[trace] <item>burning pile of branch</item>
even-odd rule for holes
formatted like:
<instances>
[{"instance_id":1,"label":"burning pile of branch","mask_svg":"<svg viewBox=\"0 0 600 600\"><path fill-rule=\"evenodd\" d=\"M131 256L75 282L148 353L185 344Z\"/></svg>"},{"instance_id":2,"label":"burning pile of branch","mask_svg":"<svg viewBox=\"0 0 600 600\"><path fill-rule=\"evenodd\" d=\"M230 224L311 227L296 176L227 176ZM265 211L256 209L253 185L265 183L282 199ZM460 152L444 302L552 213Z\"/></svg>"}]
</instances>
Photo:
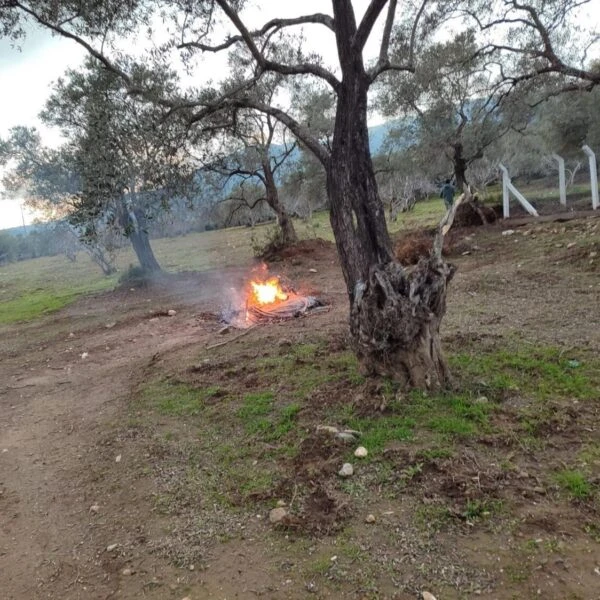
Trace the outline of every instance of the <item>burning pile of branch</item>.
<instances>
[{"instance_id":1,"label":"burning pile of branch","mask_svg":"<svg viewBox=\"0 0 600 600\"><path fill-rule=\"evenodd\" d=\"M301 296L288 286L283 286L279 278L275 276L264 278L259 277L249 282L243 301L243 306L233 307L223 315L223 320L232 325L239 328L246 328L261 323L285 320L301 316L310 311L327 310L323 303L314 296Z\"/></svg>"}]
</instances>

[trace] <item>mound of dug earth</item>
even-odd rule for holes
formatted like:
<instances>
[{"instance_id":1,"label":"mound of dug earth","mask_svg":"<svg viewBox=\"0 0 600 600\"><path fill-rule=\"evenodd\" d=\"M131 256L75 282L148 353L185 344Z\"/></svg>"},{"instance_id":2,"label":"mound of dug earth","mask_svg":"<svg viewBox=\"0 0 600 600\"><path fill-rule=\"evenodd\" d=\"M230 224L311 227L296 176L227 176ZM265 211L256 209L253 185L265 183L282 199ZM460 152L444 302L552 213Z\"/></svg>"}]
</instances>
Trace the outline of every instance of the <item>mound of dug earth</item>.
<instances>
[{"instance_id":1,"label":"mound of dug earth","mask_svg":"<svg viewBox=\"0 0 600 600\"><path fill-rule=\"evenodd\" d=\"M458 206L454 220L454 227L467 227L484 225L495 222L498 216L494 208L482 204L478 199L474 198L472 201L462 203Z\"/></svg>"}]
</instances>

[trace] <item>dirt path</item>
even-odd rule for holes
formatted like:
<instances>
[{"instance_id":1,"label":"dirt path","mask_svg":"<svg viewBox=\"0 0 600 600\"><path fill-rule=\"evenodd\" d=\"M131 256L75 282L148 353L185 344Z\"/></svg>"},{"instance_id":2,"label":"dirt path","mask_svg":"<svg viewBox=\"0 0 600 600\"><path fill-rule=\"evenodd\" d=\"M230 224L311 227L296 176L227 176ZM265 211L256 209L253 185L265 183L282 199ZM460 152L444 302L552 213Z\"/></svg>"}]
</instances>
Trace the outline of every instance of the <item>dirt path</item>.
<instances>
[{"instance_id":1,"label":"dirt path","mask_svg":"<svg viewBox=\"0 0 600 600\"><path fill-rule=\"evenodd\" d=\"M130 549L143 547L145 534L140 511L149 510L144 480L135 480L135 456L127 456L127 439L117 448L112 437L106 435L107 425L120 418L124 400L152 358L189 343L200 344L213 334L185 301L190 298L189 288L179 295L178 314L172 317L163 315L173 305L169 293L138 290L82 300L66 311L26 326L4 327L0 349L1 364L0 411L0 595L3 599L40 598L67 598L168 597L164 587L171 582L167 592L177 598L179 573L165 562ZM105 549L118 543L114 551ZM202 297L205 306L211 298ZM136 578L127 574L138 571Z\"/></svg>"}]
</instances>

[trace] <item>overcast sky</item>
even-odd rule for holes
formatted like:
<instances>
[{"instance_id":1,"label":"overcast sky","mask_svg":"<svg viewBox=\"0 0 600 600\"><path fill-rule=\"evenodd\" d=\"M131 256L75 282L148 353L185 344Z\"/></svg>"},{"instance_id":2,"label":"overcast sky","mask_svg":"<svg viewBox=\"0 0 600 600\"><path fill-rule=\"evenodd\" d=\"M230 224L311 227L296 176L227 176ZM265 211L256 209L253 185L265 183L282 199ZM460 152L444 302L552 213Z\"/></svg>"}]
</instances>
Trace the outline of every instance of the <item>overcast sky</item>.
<instances>
[{"instance_id":1,"label":"overcast sky","mask_svg":"<svg viewBox=\"0 0 600 600\"><path fill-rule=\"evenodd\" d=\"M48 32L41 30L31 30L26 39L21 40L21 48L15 47L7 40L0 38L0 137L5 137L11 127L18 125L36 126L43 131L45 142L54 145L59 143L60 137L57 133L43 127L37 117L49 94L52 83L70 66L77 66L83 59L85 51L74 43L67 40L52 37ZM3 199L0 203L0 229L18 226L22 224L20 201ZM31 223L34 217L26 208L23 212L26 223Z\"/></svg>"}]
</instances>

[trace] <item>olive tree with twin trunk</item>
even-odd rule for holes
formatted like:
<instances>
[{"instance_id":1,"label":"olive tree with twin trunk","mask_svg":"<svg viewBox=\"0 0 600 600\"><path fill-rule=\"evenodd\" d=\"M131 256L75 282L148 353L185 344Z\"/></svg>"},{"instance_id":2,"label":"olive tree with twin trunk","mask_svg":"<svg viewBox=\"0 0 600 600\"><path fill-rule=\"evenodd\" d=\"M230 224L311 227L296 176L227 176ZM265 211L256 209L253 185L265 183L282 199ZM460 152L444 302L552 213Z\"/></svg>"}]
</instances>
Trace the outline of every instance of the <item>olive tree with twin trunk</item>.
<instances>
[{"instance_id":1,"label":"olive tree with twin trunk","mask_svg":"<svg viewBox=\"0 0 600 600\"><path fill-rule=\"evenodd\" d=\"M243 77L227 86L211 89L197 81L199 88L155 99L163 105L186 114L190 125L200 126L221 111L237 108L255 109L280 120L316 156L325 169L331 221L350 302L350 330L353 347L365 373L387 375L408 386L440 388L449 382L448 368L441 349L439 327L445 311L447 286L455 270L441 259L438 243L431 257L407 273L395 259L370 154L367 123L369 91L381 74L392 71L413 73L421 48L436 35L443 37L442 27L460 27L465 24L450 18L458 15L471 22L489 10L480 11L481 0L419 0L398 2L394 0L331 0L331 14L319 13L291 18L274 18L258 28L248 27L242 0L129 0L120 4L116 0L70 1L66 2L11 0L9 6L83 45L109 69L119 74L130 93L152 98L153 94L128 73L127 64L114 52L111 57L103 50L110 47L110 34L118 24L135 22L149 31L157 23L169 29L164 47L154 49L150 56L163 62L175 60L174 53L181 52L191 69L196 59L206 53L237 52L247 60ZM548 0L544 3L495 0L493 16L476 24L483 35L504 23L517 26L517 17L533 25L515 41L525 73L531 77L551 71L566 72L569 77L581 77L552 53L554 30L544 31L538 26L545 11L566 13L580 5L577 0ZM278 73L293 82L319 81L335 95L335 117L332 140L326 145L293 108L286 108L283 101L268 103L253 91L267 73ZM338 65L330 69L316 53L305 51L306 44L289 34L301 26L310 27L321 44L333 40ZM367 61L367 45L377 42L376 59ZM389 50L392 37L400 62L391 62ZM492 44L485 48L490 54L512 52ZM278 47L292 48L282 59ZM522 5L534 7L523 15L519 12ZM219 39L224 27L230 31Z\"/></svg>"},{"instance_id":2,"label":"olive tree with twin trunk","mask_svg":"<svg viewBox=\"0 0 600 600\"><path fill-rule=\"evenodd\" d=\"M241 45L251 56L246 79L239 81L237 90L220 98L215 105L199 107L191 120L200 122L215 109L237 106L254 108L278 119L292 131L305 147L313 152L325 169L331 223L350 302L350 330L352 344L364 372L389 376L410 386L441 388L449 381L449 372L441 349L439 327L445 308L447 284L454 270L436 254L408 274L395 259L370 154L367 119L370 88L381 74L390 70L411 71L418 46L444 17L444 6L426 1L412 7L404 5L401 25L395 34L405 38L406 54L402 64L392 64L388 57L391 34L396 20L396 1L372 0L359 20L351 0L332 0L332 15L316 14L290 19L274 19L255 32L249 29L234 6L225 0L215 0L214 9L219 8L237 31L223 43L215 46L201 36L187 37L199 28L190 17L180 31L182 41L178 46L187 51L211 52ZM332 140L327 146L311 131L310 124L299 122L292 110L285 110L273 103L265 104L253 95L253 88L263 75L269 71L292 77L311 77L323 82L334 92L336 107ZM301 48L284 62L278 58L277 45L295 43L284 34L289 28L304 24L317 25L334 37L339 67L330 70L318 57L304 54ZM365 47L381 17L383 26L378 59L369 66L365 60Z\"/></svg>"}]
</instances>

